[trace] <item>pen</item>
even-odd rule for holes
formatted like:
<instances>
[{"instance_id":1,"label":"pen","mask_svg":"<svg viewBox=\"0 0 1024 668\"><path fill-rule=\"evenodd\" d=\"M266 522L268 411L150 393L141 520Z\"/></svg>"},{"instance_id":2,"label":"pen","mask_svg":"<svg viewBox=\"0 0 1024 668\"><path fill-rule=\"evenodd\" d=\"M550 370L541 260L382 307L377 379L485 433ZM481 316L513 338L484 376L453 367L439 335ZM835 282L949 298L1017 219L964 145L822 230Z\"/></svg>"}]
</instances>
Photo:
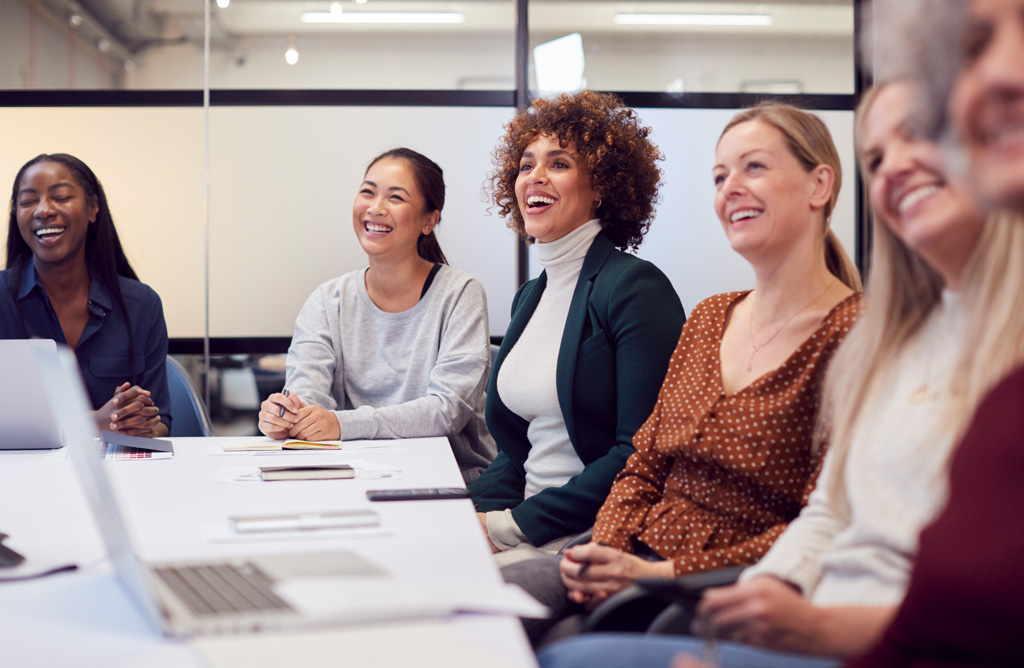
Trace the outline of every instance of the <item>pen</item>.
<instances>
[{"instance_id":1,"label":"pen","mask_svg":"<svg viewBox=\"0 0 1024 668\"><path fill-rule=\"evenodd\" d=\"M592 562L587 560L581 564L576 576L578 578L582 578L590 567ZM601 546L607 546L606 542L600 541L596 543Z\"/></svg>"},{"instance_id":2,"label":"pen","mask_svg":"<svg viewBox=\"0 0 1024 668\"><path fill-rule=\"evenodd\" d=\"M286 409L283 405L280 407L279 414L279 418L283 418ZM287 390L286 388L282 390L282 394L287 398L290 394L288 388Z\"/></svg>"}]
</instances>

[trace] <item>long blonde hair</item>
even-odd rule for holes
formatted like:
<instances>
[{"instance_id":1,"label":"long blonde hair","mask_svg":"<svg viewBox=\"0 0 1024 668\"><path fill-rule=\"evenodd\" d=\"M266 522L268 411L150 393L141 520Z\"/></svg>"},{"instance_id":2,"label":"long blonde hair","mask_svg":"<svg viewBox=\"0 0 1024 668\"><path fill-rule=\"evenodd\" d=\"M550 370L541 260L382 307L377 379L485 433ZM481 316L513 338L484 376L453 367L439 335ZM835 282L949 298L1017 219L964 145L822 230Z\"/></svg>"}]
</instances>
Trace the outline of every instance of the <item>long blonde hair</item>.
<instances>
[{"instance_id":1,"label":"long blonde hair","mask_svg":"<svg viewBox=\"0 0 1024 668\"><path fill-rule=\"evenodd\" d=\"M833 460L828 480L820 481L829 489L828 503L840 517L849 517L843 475L850 444L861 420L866 400L886 369L940 301L943 284L941 276L908 247L873 212L872 221L874 236L867 293L867 307L831 361L824 385L824 408L818 436L819 447L827 437ZM1017 302L1024 282L1024 217L1000 211L989 215L976 247L965 268L961 292L967 320L963 346L955 367L957 382L945 413L946 428L959 437L984 394L1008 372L1024 361L1024 311ZM877 85L865 94L857 111L855 134L858 156L862 156L864 119L880 90L900 80ZM861 162L862 173L869 173Z\"/></svg>"},{"instance_id":2,"label":"long blonde hair","mask_svg":"<svg viewBox=\"0 0 1024 668\"><path fill-rule=\"evenodd\" d=\"M737 125L754 120L765 122L779 130L786 138L790 151L808 172L822 164L831 168L835 176L830 198L823 210L824 218L824 240L826 265L830 272L855 291L862 291L862 285L859 272L830 227L831 217L842 185L842 170L840 158L828 128L819 117L788 104L771 101L767 101L736 114L723 129L720 138Z\"/></svg>"}]
</instances>

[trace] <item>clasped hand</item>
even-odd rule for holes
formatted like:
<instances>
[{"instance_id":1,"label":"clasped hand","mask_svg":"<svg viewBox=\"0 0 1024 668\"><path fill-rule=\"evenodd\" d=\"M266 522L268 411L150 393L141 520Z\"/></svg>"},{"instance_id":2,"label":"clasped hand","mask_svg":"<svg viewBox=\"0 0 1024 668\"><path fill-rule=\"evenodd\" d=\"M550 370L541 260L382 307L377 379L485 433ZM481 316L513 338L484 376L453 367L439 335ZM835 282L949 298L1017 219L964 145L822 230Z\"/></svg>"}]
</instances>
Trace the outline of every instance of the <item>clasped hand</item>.
<instances>
[{"instance_id":1,"label":"clasped hand","mask_svg":"<svg viewBox=\"0 0 1024 668\"><path fill-rule=\"evenodd\" d=\"M632 585L640 578L671 578L674 574L672 561L649 561L615 548L603 545L596 541L566 549L559 566L562 580L568 591L567 596L573 602L593 608L616 593Z\"/></svg>"},{"instance_id":2,"label":"clasped hand","mask_svg":"<svg viewBox=\"0 0 1024 668\"><path fill-rule=\"evenodd\" d=\"M341 436L337 417L331 412L319 406L306 404L294 393L287 396L281 393L275 393L261 403L258 425L262 433L271 438L279 440L290 438L312 441L339 440Z\"/></svg>"},{"instance_id":3,"label":"clasped hand","mask_svg":"<svg viewBox=\"0 0 1024 668\"><path fill-rule=\"evenodd\" d=\"M160 429L161 421L158 408L153 401L149 391L125 382L116 389L114 396L94 413L99 429L113 431L133 436L150 437L164 435Z\"/></svg>"},{"instance_id":4,"label":"clasped hand","mask_svg":"<svg viewBox=\"0 0 1024 668\"><path fill-rule=\"evenodd\" d=\"M707 590L698 606L693 631L699 634L703 632L703 626L712 622L720 636L749 644L781 651L810 652L817 648L820 611L790 585L772 576L759 576L735 585Z\"/></svg>"}]
</instances>

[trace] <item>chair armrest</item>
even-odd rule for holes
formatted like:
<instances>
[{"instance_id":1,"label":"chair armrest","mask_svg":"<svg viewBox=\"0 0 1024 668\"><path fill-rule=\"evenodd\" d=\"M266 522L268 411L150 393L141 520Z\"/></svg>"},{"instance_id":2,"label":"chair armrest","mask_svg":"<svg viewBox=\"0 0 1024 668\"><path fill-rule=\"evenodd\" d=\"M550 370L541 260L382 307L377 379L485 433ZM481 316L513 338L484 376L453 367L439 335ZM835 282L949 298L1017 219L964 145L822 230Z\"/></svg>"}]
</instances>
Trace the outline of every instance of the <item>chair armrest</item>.
<instances>
[{"instance_id":1,"label":"chair armrest","mask_svg":"<svg viewBox=\"0 0 1024 668\"><path fill-rule=\"evenodd\" d=\"M647 629L648 634L671 635L689 635L692 622L696 615L696 608L705 589L723 586L735 583L745 568L744 565L694 574L670 580L648 580L638 581L638 585L648 590L652 596L669 603L652 621Z\"/></svg>"},{"instance_id":2,"label":"chair armrest","mask_svg":"<svg viewBox=\"0 0 1024 668\"><path fill-rule=\"evenodd\" d=\"M563 554L566 549L591 542L593 534L593 529L591 527L568 542L559 549L557 554L559 555Z\"/></svg>"},{"instance_id":3,"label":"chair armrest","mask_svg":"<svg viewBox=\"0 0 1024 668\"><path fill-rule=\"evenodd\" d=\"M646 590L637 586L631 586L615 594L595 608L587 617L580 633L609 631L626 632L645 632L649 625L667 605L663 600L653 596Z\"/></svg>"},{"instance_id":4,"label":"chair armrest","mask_svg":"<svg viewBox=\"0 0 1024 668\"><path fill-rule=\"evenodd\" d=\"M582 632L609 631L642 631L662 633L687 633L697 604L704 590L711 587L724 586L735 582L745 567L740 566L703 572L672 579L659 579L655 578L638 580L636 585L618 592L591 612L583 626Z\"/></svg>"}]
</instances>

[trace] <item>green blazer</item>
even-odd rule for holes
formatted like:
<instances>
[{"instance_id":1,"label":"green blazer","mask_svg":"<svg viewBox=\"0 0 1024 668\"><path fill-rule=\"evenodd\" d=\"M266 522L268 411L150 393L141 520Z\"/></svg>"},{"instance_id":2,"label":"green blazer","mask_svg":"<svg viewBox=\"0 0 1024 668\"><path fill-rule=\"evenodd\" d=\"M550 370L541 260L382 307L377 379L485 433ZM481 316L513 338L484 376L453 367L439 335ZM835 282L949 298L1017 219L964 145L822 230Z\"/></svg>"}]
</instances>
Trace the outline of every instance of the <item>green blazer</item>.
<instances>
[{"instance_id":1,"label":"green blazer","mask_svg":"<svg viewBox=\"0 0 1024 668\"><path fill-rule=\"evenodd\" d=\"M574 291L561 340L556 371L556 385L559 404L572 446L586 468L561 487L547 489L524 501L525 462L531 447L527 434L529 423L505 407L498 393L496 380L503 361L519 338L537 306L546 285L546 273L522 286L513 300L511 321L496 359L487 387L486 423L500 450L495 460L469 487L478 512L511 509L514 520L535 546L591 527L614 479L634 450L631 439L652 411L685 319L683 308L668 278L652 264L617 250L605 233L600 233L588 250Z\"/></svg>"}]
</instances>

